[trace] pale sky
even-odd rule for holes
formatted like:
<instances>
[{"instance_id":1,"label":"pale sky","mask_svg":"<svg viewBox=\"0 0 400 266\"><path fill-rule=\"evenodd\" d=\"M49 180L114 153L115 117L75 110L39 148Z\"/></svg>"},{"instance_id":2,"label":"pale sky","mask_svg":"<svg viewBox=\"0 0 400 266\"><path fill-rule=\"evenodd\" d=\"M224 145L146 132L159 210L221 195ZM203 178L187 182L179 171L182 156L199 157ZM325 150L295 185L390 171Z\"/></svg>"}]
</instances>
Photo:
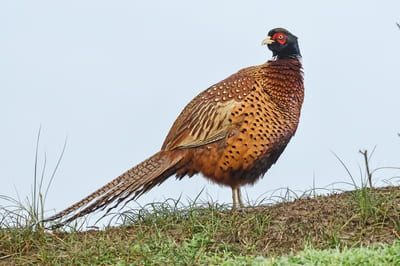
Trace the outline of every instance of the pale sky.
<instances>
[{"instance_id":1,"label":"pale sky","mask_svg":"<svg viewBox=\"0 0 400 266\"><path fill-rule=\"evenodd\" d=\"M49 214L59 211L82 198L136 164L158 151L172 124L185 105L200 92L244 67L261 64L271 58L271 53L261 42L273 27L285 27L298 37L303 59L305 78L305 99L298 131L278 161L259 182L252 186L246 186L243 192L253 202L277 189L287 187L300 192L314 187L323 188L334 182L335 188L352 189L347 185L338 182L352 182L332 152L337 153L359 181L359 167L363 161L357 150L377 147L370 167L400 166L400 106L400 31L395 23L400 21L400 1L276 1L92 1L0 1L0 114L2 133L0 140L0 195L16 197L16 190L21 198L29 195L33 181L35 147L38 130L42 128L39 153L40 164L47 158L45 182L55 165L66 137L68 138L65 154L48 195L46 205ZM139 199L140 204L172 198L193 199L204 188L201 199L231 204L231 189L213 184L198 175L181 181L171 178ZM376 183L382 185L384 180L400 173L394 172L378 172ZM400 183L399 178L391 180L395 185Z\"/></svg>"}]
</instances>

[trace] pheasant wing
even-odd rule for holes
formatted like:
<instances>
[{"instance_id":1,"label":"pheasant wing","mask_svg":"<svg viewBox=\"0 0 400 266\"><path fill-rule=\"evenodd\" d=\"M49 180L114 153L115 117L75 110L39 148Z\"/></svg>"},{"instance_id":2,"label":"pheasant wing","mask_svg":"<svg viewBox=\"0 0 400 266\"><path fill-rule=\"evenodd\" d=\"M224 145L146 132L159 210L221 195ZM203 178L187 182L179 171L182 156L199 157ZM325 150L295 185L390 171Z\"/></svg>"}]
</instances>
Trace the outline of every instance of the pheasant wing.
<instances>
[{"instance_id":1,"label":"pheasant wing","mask_svg":"<svg viewBox=\"0 0 400 266\"><path fill-rule=\"evenodd\" d=\"M178 148L189 148L201 146L225 138L229 131L231 124L229 117L233 111L247 95L254 85L254 78L250 75L251 71L246 71L249 69L243 69L237 73L203 91L186 106L177 119L170 130L166 138L162 147L163 150L170 150Z\"/></svg>"}]
</instances>

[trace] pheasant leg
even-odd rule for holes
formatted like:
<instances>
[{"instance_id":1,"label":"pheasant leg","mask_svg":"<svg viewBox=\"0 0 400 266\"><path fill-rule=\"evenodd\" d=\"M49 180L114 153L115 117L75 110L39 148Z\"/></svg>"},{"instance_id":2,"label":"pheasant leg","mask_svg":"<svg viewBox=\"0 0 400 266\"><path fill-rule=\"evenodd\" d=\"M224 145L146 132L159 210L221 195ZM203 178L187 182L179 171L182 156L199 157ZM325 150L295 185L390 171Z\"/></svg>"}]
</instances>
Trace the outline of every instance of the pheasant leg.
<instances>
[{"instance_id":1,"label":"pheasant leg","mask_svg":"<svg viewBox=\"0 0 400 266\"><path fill-rule=\"evenodd\" d=\"M241 197L240 187L235 187L237 188L232 188L233 207L233 209L239 209L244 207Z\"/></svg>"}]
</instances>

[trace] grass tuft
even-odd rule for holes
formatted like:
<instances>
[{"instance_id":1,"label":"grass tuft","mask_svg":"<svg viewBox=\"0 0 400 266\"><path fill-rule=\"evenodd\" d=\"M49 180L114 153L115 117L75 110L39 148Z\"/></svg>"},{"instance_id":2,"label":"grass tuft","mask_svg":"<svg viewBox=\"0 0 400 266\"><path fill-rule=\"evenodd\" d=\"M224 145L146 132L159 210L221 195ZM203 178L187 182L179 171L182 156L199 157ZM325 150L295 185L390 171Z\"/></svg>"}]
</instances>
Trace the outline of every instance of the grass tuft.
<instances>
[{"instance_id":1,"label":"grass tuft","mask_svg":"<svg viewBox=\"0 0 400 266\"><path fill-rule=\"evenodd\" d=\"M28 228L34 230L43 230L45 226L41 222L44 218L45 203L47 194L61 162L66 148L67 140L65 140L61 153L53 170L50 175L50 177L44 192L43 193L44 183L46 176L47 161L46 152L44 155L43 164L41 168L39 165L39 157L41 129L40 127L37 136L34 162L33 185L30 196L27 196L25 199L21 200L17 193L17 198L4 195L0 195L1 200L9 204L5 206L0 205L0 228L11 228L22 229L24 230Z\"/></svg>"},{"instance_id":2,"label":"grass tuft","mask_svg":"<svg viewBox=\"0 0 400 266\"><path fill-rule=\"evenodd\" d=\"M346 171L352 182L354 190L350 198L357 206L357 211L354 218L358 220L361 225L374 222L378 223L381 219L386 217L387 211L387 203L391 201L392 194L382 194L379 190L375 189L373 183L374 175L379 171L391 169L399 170L400 168L396 167L380 167L372 169L370 165L371 158L376 148L375 146L370 155L368 155L368 150L361 150L358 152L362 155L364 164L363 167L359 167L360 171L360 184L357 183L354 176L344 162L335 154L334 155Z\"/></svg>"},{"instance_id":3,"label":"grass tuft","mask_svg":"<svg viewBox=\"0 0 400 266\"><path fill-rule=\"evenodd\" d=\"M374 169L369 166L371 156L365 150L362 154L366 165L361 172L362 178L361 186L357 184L354 177L344 163L337 157L351 178L355 190L323 196L318 195L316 186L305 192L294 191L286 188L272 192L271 196L257 199L256 205L233 212L228 205L222 205L215 202L205 203L199 201L200 194L189 204L182 203L180 199L168 199L163 202L156 202L121 212L107 215L111 219L110 224L101 230L90 229L85 231L82 223L77 222L65 228L50 232L44 230L42 224L38 223L43 216L45 198L49 184L42 195L45 162L42 171L38 170L38 153L36 151L34 183L31 197L22 203L19 199L2 196L11 206L0 207L0 264L192 264L245 264L268 265L293 264L321 264L326 265L349 264L386 264L398 265L400 250L400 187L394 186L379 188L372 187L374 176L378 168ZM65 148L65 146L55 169L50 176L50 184L53 179ZM380 242L387 245L373 245ZM35 148L39 150L39 140ZM114 228L111 224L120 225Z\"/></svg>"}]
</instances>

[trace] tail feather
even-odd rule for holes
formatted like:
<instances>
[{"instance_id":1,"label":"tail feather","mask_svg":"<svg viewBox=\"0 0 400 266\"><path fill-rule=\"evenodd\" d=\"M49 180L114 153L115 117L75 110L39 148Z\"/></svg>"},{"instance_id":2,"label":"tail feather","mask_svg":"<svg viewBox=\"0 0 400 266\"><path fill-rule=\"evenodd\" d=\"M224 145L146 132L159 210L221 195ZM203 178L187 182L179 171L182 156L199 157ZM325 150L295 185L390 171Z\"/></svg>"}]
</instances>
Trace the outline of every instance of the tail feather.
<instances>
[{"instance_id":1,"label":"tail feather","mask_svg":"<svg viewBox=\"0 0 400 266\"><path fill-rule=\"evenodd\" d=\"M178 156L171 158L173 156L167 156L165 151L161 151L127 171L88 196L64 210L44 220L43 222L53 221L70 215L75 212L72 216L64 220L60 225L66 224L80 217L98 210L103 210L107 208L107 213L111 210L116 207L122 202L131 197L127 202L128 202L137 198L156 185L160 184L176 172L176 165L180 162L182 157ZM114 203L111 207L107 207L113 203Z\"/></svg>"}]
</instances>

